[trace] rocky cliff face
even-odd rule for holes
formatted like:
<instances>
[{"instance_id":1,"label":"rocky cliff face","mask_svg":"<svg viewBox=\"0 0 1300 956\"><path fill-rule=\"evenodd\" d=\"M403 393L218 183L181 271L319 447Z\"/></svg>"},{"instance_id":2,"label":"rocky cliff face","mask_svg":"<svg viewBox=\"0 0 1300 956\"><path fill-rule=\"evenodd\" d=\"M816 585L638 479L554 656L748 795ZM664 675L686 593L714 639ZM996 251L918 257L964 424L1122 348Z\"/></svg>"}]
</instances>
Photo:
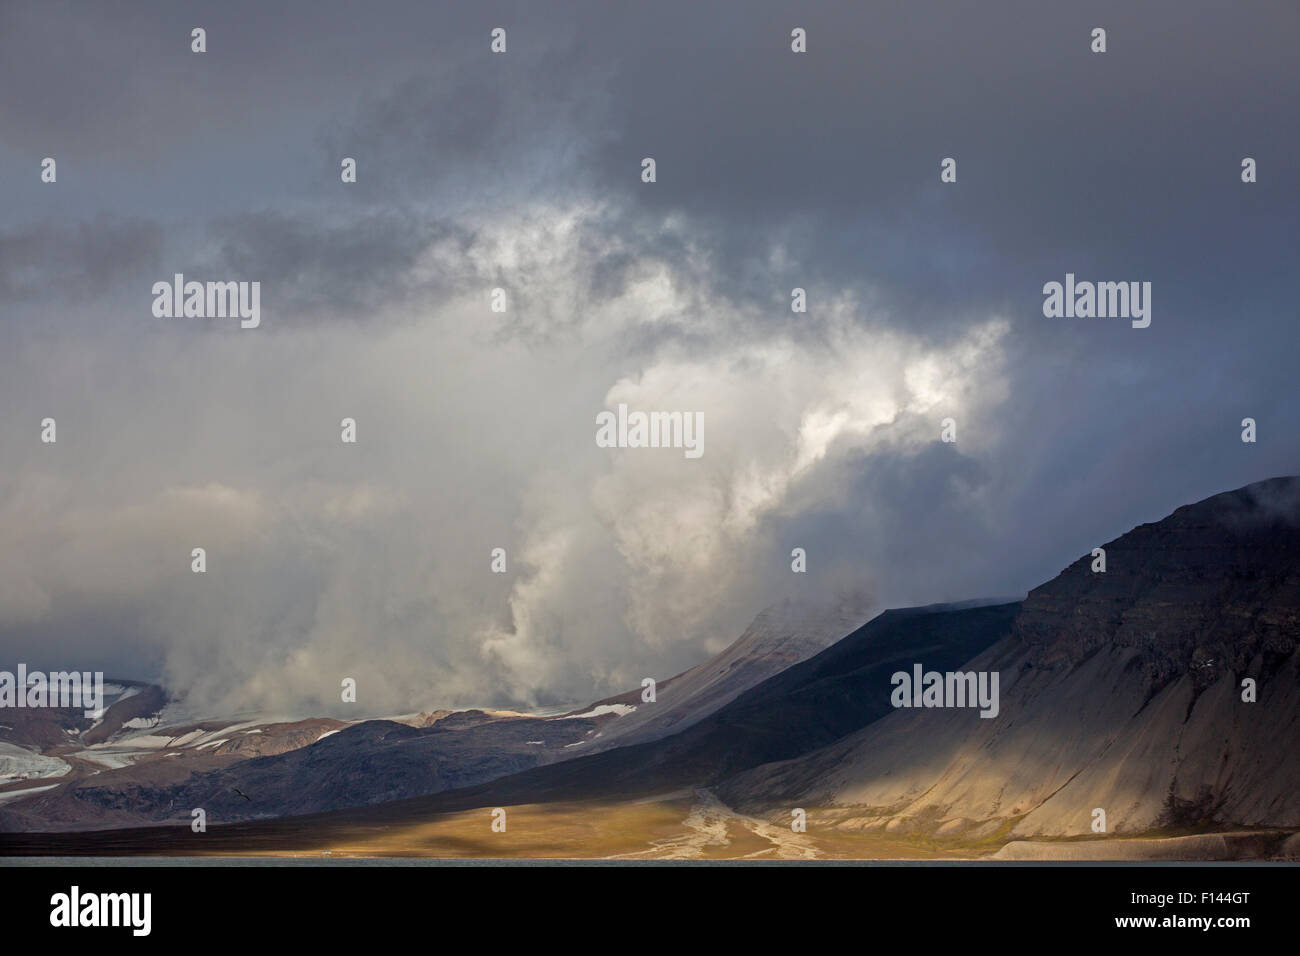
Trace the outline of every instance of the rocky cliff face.
<instances>
[{"instance_id":1,"label":"rocky cliff face","mask_svg":"<svg viewBox=\"0 0 1300 956\"><path fill-rule=\"evenodd\" d=\"M1187 674L1196 688L1205 688L1229 674L1242 673L1257 657L1269 674L1295 650L1300 627L1300 480L1279 477L1180 508L1161 522L1143 525L1104 546L1107 572L1092 572L1093 556L1084 556L1054 579L1029 593L1013 633L1031 649L1026 662L1037 667L1075 666L1096 651L1129 649L1154 691Z\"/></svg>"},{"instance_id":2,"label":"rocky cliff face","mask_svg":"<svg viewBox=\"0 0 1300 956\"><path fill-rule=\"evenodd\" d=\"M1300 661L1300 480L1288 478L1262 482L1191 505L1105 545L1106 573L1093 573L1091 554L1029 594L1008 638L962 667L1000 672L1002 707L998 718L985 721L966 709L901 710L814 754L744 773L724 787L721 795L751 809L792 805L818 807L824 825L979 839L1008 830L1014 836L1089 835L1096 808L1106 811L1108 833L1205 830L1232 825L1300 827ZM1255 680L1257 701L1243 701L1243 680Z\"/></svg>"}]
</instances>

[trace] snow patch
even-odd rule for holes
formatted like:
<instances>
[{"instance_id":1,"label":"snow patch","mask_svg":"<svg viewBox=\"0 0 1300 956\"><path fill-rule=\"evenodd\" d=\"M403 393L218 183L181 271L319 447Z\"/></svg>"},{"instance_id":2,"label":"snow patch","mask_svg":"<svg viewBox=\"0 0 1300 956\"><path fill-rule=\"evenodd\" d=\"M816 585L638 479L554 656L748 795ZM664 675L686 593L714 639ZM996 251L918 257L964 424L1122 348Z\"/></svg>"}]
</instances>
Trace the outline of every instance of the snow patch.
<instances>
[{"instance_id":1,"label":"snow patch","mask_svg":"<svg viewBox=\"0 0 1300 956\"><path fill-rule=\"evenodd\" d=\"M95 752L91 750L83 750L70 755L89 762L94 763L109 769L120 769L131 766L137 758L147 755L152 751L117 751Z\"/></svg>"},{"instance_id":2,"label":"snow patch","mask_svg":"<svg viewBox=\"0 0 1300 956\"><path fill-rule=\"evenodd\" d=\"M104 743L92 745L91 750L106 750L116 747L126 747L138 749L161 749L169 745L175 738L168 736L144 734L125 738L117 744L110 744Z\"/></svg>"},{"instance_id":3,"label":"snow patch","mask_svg":"<svg viewBox=\"0 0 1300 956\"><path fill-rule=\"evenodd\" d=\"M58 758L44 755L36 751L5 742L0 742L0 783L37 778L52 778L64 776L72 770L71 765Z\"/></svg>"},{"instance_id":4,"label":"snow patch","mask_svg":"<svg viewBox=\"0 0 1300 956\"><path fill-rule=\"evenodd\" d=\"M633 712L637 709L635 705L619 704L604 704L596 707L592 710L584 713L571 715L558 719L567 719L588 718L600 716L611 713L617 716L625 716Z\"/></svg>"},{"instance_id":5,"label":"snow patch","mask_svg":"<svg viewBox=\"0 0 1300 956\"><path fill-rule=\"evenodd\" d=\"M196 742L199 738L206 736L210 733L202 730L195 730L174 738L172 738L168 746L175 747L183 747L188 744Z\"/></svg>"},{"instance_id":6,"label":"snow patch","mask_svg":"<svg viewBox=\"0 0 1300 956\"><path fill-rule=\"evenodd\" d=\"M0 793L0 803L2 803L52 789L58 786L58 783L53 785L44 786Z\"/></svg>"}]
</instances>

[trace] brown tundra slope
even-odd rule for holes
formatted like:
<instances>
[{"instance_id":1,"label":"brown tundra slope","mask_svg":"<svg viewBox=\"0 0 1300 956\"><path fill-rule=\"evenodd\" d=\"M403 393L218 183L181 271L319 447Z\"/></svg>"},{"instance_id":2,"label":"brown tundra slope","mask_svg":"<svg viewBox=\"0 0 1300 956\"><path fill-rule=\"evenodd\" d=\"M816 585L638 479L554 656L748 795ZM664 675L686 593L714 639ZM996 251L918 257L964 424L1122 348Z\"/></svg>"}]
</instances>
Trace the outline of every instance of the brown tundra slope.
<instances>
[{"instance_id":1,"label":"brown tundra slope","mask_svg":"<svg viewBox=\"0 0 1300 956\"><path fill-rule=\"evenodd\" d=\"M744 809L788 817L790 806L804 806L822 825L964 839L1091 836L1095 808L1105 810L1107 833L1201 832L1238 827L1300 827L1300 670L1296 656L1300 627L1300 478L1278 478L1205 499L1105 544L1106 572L1093 573L1089 554L1028 595L1008 637L979 655L962 669L1000 671L1001 712L987 720L971 709L902 709L816 752L740 774L718 790L723 799ZM1255 681L1257 701L1243 702L1243 680Z\"/></svg>"}]
</instances>

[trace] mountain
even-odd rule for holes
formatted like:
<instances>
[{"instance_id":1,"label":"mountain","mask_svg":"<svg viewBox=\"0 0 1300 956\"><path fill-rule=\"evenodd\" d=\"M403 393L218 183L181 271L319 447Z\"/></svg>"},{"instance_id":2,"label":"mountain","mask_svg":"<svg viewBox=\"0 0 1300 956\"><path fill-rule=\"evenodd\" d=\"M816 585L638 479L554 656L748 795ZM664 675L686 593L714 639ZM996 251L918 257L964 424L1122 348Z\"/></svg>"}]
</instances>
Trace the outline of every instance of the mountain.
<instances>
[{"instance_id":1,"label":"mountain","mask_svg":"<svg viewBox=\"0 0 1300 956\"><path fill-rule=\"evenodd\" d=\"M643 703L640 688L563 715L547 716L476 710L413 715L409 718L354 722L311 720L292 724L249 721L168 722L163 716L108 720L108 731L95 730L95 747L73 749L67 756L75 765L89 761L114 769L72 774L46 787L24 787L9 798L0 790L0 832L141 826L160 821L189 824L191 808L203 807L213 820L261 819L371 805L471 786L526 770L617 746L626 740L650 741L697 723L765 678L822 649L856 625L858 612L848 606L818 611L799 603L783 602L761 613L739 638L717 657L659 684L655 703ZM31 748L22 755L27 762L50 759Z\"/></svg>"},{"instance_id":2,"label":"mountain","mask_svg":"<svg viewBox=\"0 0 1300 956\"><path fill-rule=\"evenodd\" d=\"M687 729L712 714L754 686L817 653L861 625L867 614L852 602L826 608L787 599L761 612L737 640L719 655L658 686L656 702L646 705L636 690L624 696L635 709L603 728L590 742L583 745L579 756L627 745L656 740Z\"/></svg>"},{"instance_id":3,"label":"mountain","mask_svg":"<svg viewBox=\"0 0 1300 956\"><path fill-rule=\"evenodd\" d=\"M277 754L307 746L347 725L329 717L292 721L246 714L224 719L196 717L168 698L161 688L138 682L115 680L104 683L105 711L99 719L86 718L81 710L64 708L29 708L4 711L6 722L0 724L0 819L8 829L46 829L70 826L77 828L144 822L148 818L114 811L110 800L85 804L67 796L85 784L110 790L177 785L198 771L213 771L256 756Z\"/></svg>"},{"instance_id":4,"label":"mountain","mask_svg":"<svg viewBox=\"0 0 1300 956\"><path fill-rule=\"evenodd\" d=\"M249 761L221 776L197 774L183 787L75 793L75 799L121 799L120 811L151 812L173 800L178 807L204 806L211 822L258 820L214 827L201 844L213 852L237 852L240 847L316 846L338 831L397 832L452 811L489 806L566 801L606 801L660 794L700 783L710 783L767 761L809 751L880 718L889 704L871 690L919 649L937 666L952 666L1007 635L1019 603L988 605L973 603L887 611L824 651L764 681L676 735L535 767L469 786L384 802L374 780L355 779L356 793L381 796L367 805L272 819L258 812L269 788L290 806L324 805L320 792L338 793L338 777L357 773L376 748L349 737L376 733L378 721L362 723L276 761ZM72 834L0 832L0 854L51 853L191 852L194 844L176 835L185 827L142 827L148 818L135 816L135 830ZM236 807L224 791L234 782L258 804L248 808ZM372 764L393 780L393 753L385 753ZM288 763L303 765L288 774L249 775ZM296 803L282 780L315 792ZM594 718L538 718L556 726ZM40 798L32 798L29 813L40 812ZM487 755L481 740L474 750Z\"/></svg>"},{"instance_id":5,"label":"mountain","mask_svg":"<svg viewBox=\"0 0 1300 956\"><path fill-rule=\"evenodd\" d=\"M1220 494L1138 528L1105 545L1106 571L1093 573L1089 554L1027 596L1009 635L964 665L963 670L997 670L1001 676L1001 713L991 721L962 709L902 709L819 751L737 775L718 791L725 801L759 812L797 805L821 808L817 825L974 839L1004 832L1015 838L1091 835L1095 809L1104 810L1108 834L1300 825L1300 666L1300 478L1279 478ZM1255 702L1242 700L1247 679L1255 683Z\"/></svg>"},{"instance_id":6,"label":"mountain","mask_svg":"<svg viewBox=\"0 0 1300 956\"><path fill-rule=\"evenodd\" d=\"M1003 859L1294 855L1300 826L1300 478L1272 479L1177 509L1104 545L1106 569L1094 571L1091 553L1020 601L888 610L827 648L733 695L715 679L729 670L722 657L690 680L678 701L697 701L700 708L731 698L706 715L656 715L634 692L591 712L549 718L512 718L549 725L562 735L567 723L581 732L567 739L587 755L536 764L502 776L500 762L475 781L428 791L427 749L443 723L398 729L389 722L357 724L311 747L230 770L306 764L292 775L269 775L288 805L327 807L341 794L373 796L372 805L294 818L216 826L204 840L205 852L325 848L337 841L370 848L381 830L391 836L388 846L419 838L424 852L453 853L470 845L479 856L508 844L466 842L464 827L486 831L480 808L511 807L531 823L510 832L538 835L548 854L585 855L588 837L606 831L625 848L728 844L728 818L754 834L784 832L783 847L803 852L790 840L790 809L808 811L808 840L840 855L1000 855ZM998 674L998 713L984 718L977 707L896 707L894 675L922 669ZM191 853L176 827L60 836L0 834L0 852L147 852L164 846ZM471 780L478 757L491 762L516 752L485 736L461 755ZM219 801L230 778L197 774L184 795ZM466 725L442 732L449 747L455 736L498 720L468 713L443 719ZM1169 839L1051 842L1093 836L1097 809L1105 812L1105 834ZM170 788L129 794L125 807L156 807ZM598 750L617 721L642 713L627 725L626 744ZM762 638L730 670L753 675ZM407 766L422 795L395 800ZM576 843L554 844L545 829L558 819ZM641 728L685 727L665 737L634 740ZM286 780L310 794L300 805ZM684 841L673 835L673 820L690 833Z\"/></svg>"},{"instance_id":7,"label":"mountain","mask_svg":"<svg viewBox=\"0 0 1300 956\"><path fill-rule=\"evenodd\" d=\"M983 605L976 603L958 606L941 605L885 612L825 651L768 679L682 732L663 739L634 744L534 768L462 788L450 788L402 803L435 813L502 804L641 797L696 785L716 783L742 770L812 750L882 717L889 709L888 701L873 689L888 682L889 674L920 652L938 667L951 667L1007 636L1020 604Z\"/></svg>"}]
</instances>

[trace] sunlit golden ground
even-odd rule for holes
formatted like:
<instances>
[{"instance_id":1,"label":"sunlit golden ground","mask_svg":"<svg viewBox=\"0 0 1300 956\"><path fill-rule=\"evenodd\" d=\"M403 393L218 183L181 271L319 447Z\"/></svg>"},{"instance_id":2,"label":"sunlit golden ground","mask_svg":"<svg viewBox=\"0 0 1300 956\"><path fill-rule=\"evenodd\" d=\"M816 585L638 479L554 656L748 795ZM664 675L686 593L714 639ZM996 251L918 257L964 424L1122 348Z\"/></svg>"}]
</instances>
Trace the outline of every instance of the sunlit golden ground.
<instances>
[{"instance_id":1,"label":"sunlit golden ground","mask_svg":"<svg viewBox=\"0 0 1300 956\"><path fill-rule=\"evenodd\" d=\"M966 860L992 857L1019 860L1205 860L1300 859L1300 836L1286 830L1240 830L1228 833L1159 832L1137 837L1084 837L1034 842L1010 841L1016 820L1002 821L978 839L938 834L944 828L935 821L911 819L906 833L863 824L861 813L847 808L810 812L806 832L793 832L788 816L756 817L734 811L705 788L638 800L533 804L505 807L505 832L493 831L493 808L436 813L416 800L320 815L217 826L200 835L183 826L73 833L10 835L0 855L166 856L343 858L721 860Z\"/></svg>"},{"instance_id":2,"label":"sunlit golden ground","mask_svg":"<svg viewBox=\"0 0 1300 956\"><path fill-rule=\"evenodd\" d=\"M351 825L286 840L275 848L235 851L250 856L501 858L667 859L958 859L982 856L997 849L1003 841L977 846L892 838L885 834L833 831L801 833L731 811L708 794L697 792L639 801L607 804L563 803L506 807L506 832L493 832L491 808L439 815L429 820Z\"/></svg>"}]
</instances>

